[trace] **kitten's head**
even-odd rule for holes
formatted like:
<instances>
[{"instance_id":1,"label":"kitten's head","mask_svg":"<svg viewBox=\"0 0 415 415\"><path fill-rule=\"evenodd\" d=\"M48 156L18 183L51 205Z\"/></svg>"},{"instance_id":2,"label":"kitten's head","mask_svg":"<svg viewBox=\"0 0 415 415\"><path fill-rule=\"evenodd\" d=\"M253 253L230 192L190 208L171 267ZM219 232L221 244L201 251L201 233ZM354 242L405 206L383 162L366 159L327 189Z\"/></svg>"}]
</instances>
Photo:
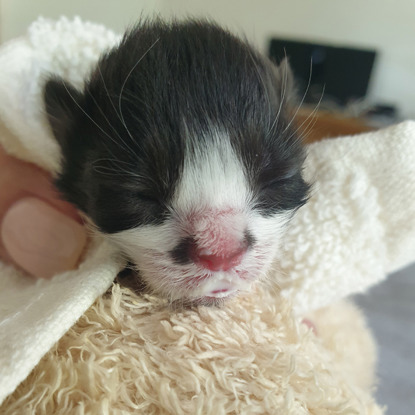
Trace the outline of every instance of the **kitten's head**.
<instances>
[{"instance_id":1,"label":"kitten's head","mask_svg":"<svg viewBox=\"0 0 415 415\"><path fill-rule=\"evenodd\" d=\"M241 40L213 24L196 21L168 24L158 21L143 23L127 33L120 44L102 57L81 92L61 80L49 80L45 88L45 104L52 130L62 149L62 167L57 186L66 199L74 204L89 217L100 231L108 235L133 262L145 284L156 292L171 299L210 300L229 296L247 287L267 270L277 249L285 225L297 208L304 204L309 190L301 175L304 154L289 112L290 77L287 64L276 67Z\"/></svg>"}]
</instances>

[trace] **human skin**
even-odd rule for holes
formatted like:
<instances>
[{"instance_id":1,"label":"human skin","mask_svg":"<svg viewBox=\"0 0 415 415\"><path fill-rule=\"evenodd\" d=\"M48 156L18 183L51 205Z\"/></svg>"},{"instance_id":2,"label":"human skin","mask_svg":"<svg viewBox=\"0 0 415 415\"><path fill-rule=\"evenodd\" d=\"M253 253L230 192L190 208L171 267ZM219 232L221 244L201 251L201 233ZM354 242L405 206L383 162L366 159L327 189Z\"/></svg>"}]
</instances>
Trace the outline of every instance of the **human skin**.
<instances>
[{"instance_id":1,"label":"human skin","mask_svg":"<svg viewBox=\"0 0 415 415\"><path fill-rule=\"evenodd\" d=\"M0 260L14 265L28 274L40 278L49 278L58 273L72 269L77 265L87 240L87 234L80 217L74 207L61 199L54 188L51 176L33 164L27 163L10 156L0 146Z\"/></svg>"}]
</instances>

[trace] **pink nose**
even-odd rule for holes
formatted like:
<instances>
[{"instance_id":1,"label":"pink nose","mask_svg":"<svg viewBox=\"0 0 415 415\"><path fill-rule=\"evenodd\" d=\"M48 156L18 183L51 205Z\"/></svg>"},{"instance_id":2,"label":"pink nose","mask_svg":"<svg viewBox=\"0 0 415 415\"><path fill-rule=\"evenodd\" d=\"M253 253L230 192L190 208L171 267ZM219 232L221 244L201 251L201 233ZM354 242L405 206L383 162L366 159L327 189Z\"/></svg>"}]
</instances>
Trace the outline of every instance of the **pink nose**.
<instances>
[{"instance_id":1,"label":"pink nose","mask_svg":"<svg viewBox=\"0 0 415 415\"><path fill-rule=\"evenodd\" d=\"M195 262L212 271L219 271L221 270L226 271L237 266L241 262L244 255L247 249L246 245L242 247L235 251L231 252L224 252L216 254L207 254L202 250L195 250L195 259L194 257Z\"/></svg>"}]
</instances>

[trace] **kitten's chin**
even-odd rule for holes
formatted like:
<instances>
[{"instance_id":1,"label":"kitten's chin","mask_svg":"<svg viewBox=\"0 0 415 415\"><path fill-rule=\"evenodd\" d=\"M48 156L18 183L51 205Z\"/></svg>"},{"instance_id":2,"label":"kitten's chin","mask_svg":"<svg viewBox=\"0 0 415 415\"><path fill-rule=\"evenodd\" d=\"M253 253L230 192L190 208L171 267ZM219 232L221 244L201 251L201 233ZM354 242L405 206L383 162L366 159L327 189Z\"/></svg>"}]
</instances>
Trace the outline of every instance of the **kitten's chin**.
<instances>
[{"instance_id":1,"label":"kitten's chin","mask_svg":"<svg viewBox=\"0 0 415 415\"><path fill-rule=\"evenodd\" d=\"M227 301L237 296L239 292L235 291L230 294L225 296L226 295L219 297L205 296L190 298L185 298L176 300L172 302L173 307L176 306L184 306L195 307L199 306L214 307L220 307L226 304Z\"/></svg>"}]
</instances>

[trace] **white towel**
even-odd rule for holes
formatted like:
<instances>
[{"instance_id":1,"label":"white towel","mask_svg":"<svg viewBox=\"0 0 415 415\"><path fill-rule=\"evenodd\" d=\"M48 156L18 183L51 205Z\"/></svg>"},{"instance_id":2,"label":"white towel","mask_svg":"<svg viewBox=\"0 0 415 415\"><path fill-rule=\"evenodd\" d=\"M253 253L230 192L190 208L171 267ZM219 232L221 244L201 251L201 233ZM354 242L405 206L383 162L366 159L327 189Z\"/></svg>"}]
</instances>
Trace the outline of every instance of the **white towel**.
<instances>
[{"instance_id":1,"label":"white towel","mask_svg":"<svg viewBox=\"0 0 415 415\"><path fill-rule=\"evenodd\" d=\"M280 264L278 273L274 276L286 297L292 297L296 312L303 313L336 301L350 294L363 291L385 277L387 273L405 265L415 259L415 122L407 122L385 130L360 136L325 141L310 146L308 162L305 169L306 177L314 182L313 195L309 203L299 211L290 226L281 250L276 254ZM10 154L35 163L53 173L59 170L59 150L50 132L44 113L41 92L45 77L50 73L58 74L79 87L101 52L117 43L120 37L100 25L62 18L56 22L40 19L31 25L26 36L4 44L0 49L0 121L15 135L0 135L0 143ZM98 238L93 247L89 249L79 269L59 275L49 281L33 280L11 267L0 263L0 402L15 389L48 350L110 285L122 265L104 240Z\"/></svg>"},{"instance_id":2,"label":"white towel","mask_svg":"<svg viewBox=\"0 0 415 415\"><path fill-rule=\"evenodd\" d=\"M407 265L415 260L415 121L408 121L373 133L327 140L309 146L309 154L305 171L308 179L315 182L310 201L304 208L300 209L290 226L281 251L277 253L283 272L277 278L285 296L293 296L295 309L301 313L327 305L350 294L363 292L371 286L385 278L387 274Z\"/></svg>"}]
</instances>

